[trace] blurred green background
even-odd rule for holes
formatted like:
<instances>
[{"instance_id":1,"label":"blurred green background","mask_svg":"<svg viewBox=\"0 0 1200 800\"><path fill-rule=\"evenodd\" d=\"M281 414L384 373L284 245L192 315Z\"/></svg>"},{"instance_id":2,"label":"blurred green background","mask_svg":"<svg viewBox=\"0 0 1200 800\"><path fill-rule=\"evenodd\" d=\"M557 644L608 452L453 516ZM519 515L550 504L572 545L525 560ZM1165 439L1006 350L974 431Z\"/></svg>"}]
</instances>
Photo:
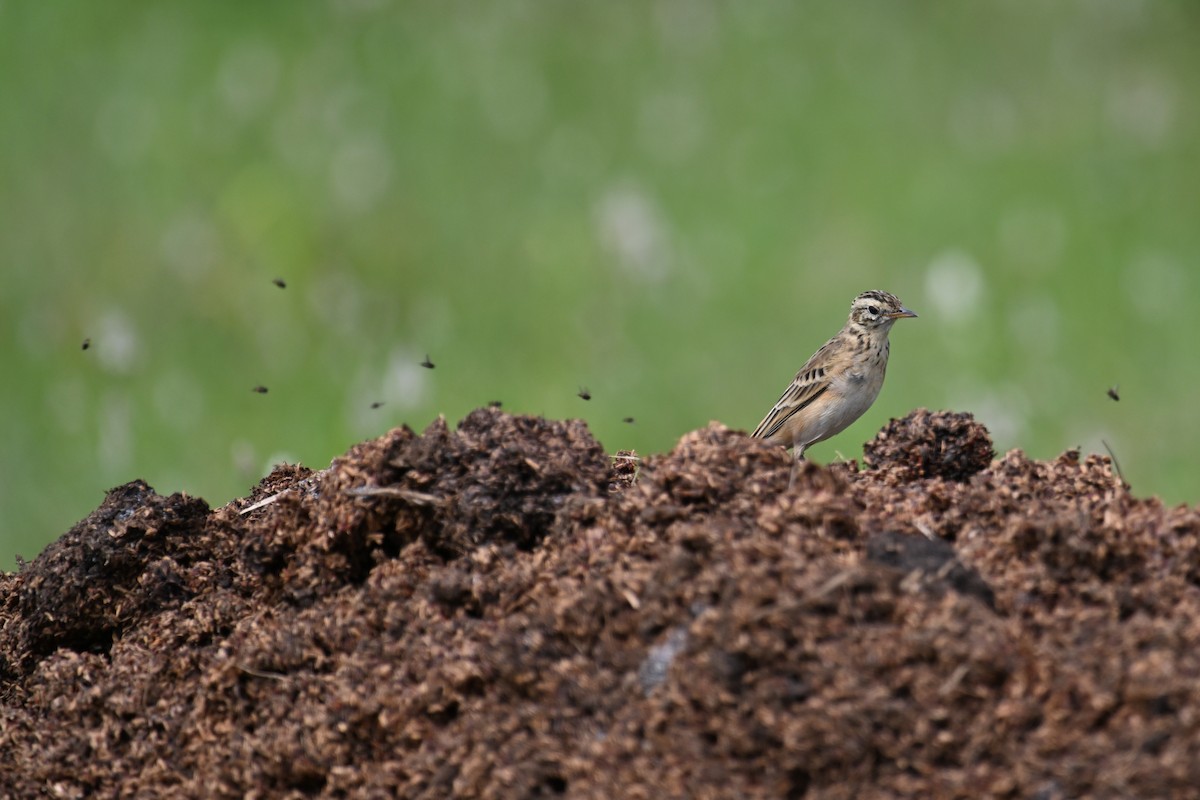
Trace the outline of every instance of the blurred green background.
<instances>
[{"instance_id":1,"label":"blurred green background","mask_svg":"<svg viewBox=\"0 0 1200 800\"><path fill-rule=\"evenodd\" d=\"M606 448L658 452L711 419L752 430L808 355L842 325L852 296L870 287L891 290L922 315L895 327L889 379L877 403L852 429L809 453L817 461L856 457L881 424L918 406L972 411L991 429L999 451L1020 447L1040 459L1080 444L1091 453L1112 445L1137 495L1197 501L1200 304L1200 3L1122 0L1066 2L502 2L0 2L0 366L0 568L34 554L100 503L105 489L140 476L162 493L185 490L218 505L243 494L280 458L320 467L354 443L405 422L420 430L441 412L452 421L495 399L514 412L585 418Z\"/></svg>"}]
</instances>

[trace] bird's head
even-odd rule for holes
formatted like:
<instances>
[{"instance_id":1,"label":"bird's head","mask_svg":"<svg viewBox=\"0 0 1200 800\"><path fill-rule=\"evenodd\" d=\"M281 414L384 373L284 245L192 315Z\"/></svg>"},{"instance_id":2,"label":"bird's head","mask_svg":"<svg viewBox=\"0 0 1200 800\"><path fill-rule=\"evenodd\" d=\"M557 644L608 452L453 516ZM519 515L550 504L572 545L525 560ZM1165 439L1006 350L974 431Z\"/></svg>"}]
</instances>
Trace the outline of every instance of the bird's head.
<instances>
[{"instance_id":1,"label":"bird's head","mask_svg":"<svg viewBox=\"0 0 1200 800\"><path fill-rule=\"evenodd\" d=\"M878 290L871 290L858 295L852 303L849 319L851 325L870 331L888 331L897 319L908 317L918 317L916 313L904 307L900 300L890 293Z\"/></svg>"}]
</instances>

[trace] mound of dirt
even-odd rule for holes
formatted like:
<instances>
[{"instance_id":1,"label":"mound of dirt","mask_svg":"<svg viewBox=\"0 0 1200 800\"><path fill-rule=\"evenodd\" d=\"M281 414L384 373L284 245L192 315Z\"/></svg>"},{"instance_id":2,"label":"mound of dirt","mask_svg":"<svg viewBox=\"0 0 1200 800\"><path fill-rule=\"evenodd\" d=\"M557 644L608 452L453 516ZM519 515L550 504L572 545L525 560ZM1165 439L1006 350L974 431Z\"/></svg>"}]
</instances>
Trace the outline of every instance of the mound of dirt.
<instances>
[{"instance_id":1,"label":"mound of dirt","mask_svg":"<svg viewBox=\"0 0 1200 800\"><path fill-rule=\"evenodd\" d=\"M988 433L968 415L919 411L890 425L866 448L867 470L848 463L793 468L786 452L715 424L687 435L665 456L608 458L581 422L551 422L481 408L451 431L439 420L419 436L405 427L354 448L322 472L281 466L248 497L216 510L187 495L160 496L140 481L112 490L100 508L17 572L0 576L0 796L635 798L672 797L1192 797L1200 774L1200 510L1132 497L1105 459L1069 452L1051 462L1030 461L1017 450L994 461Z\"/></svg>"}]
</instances>

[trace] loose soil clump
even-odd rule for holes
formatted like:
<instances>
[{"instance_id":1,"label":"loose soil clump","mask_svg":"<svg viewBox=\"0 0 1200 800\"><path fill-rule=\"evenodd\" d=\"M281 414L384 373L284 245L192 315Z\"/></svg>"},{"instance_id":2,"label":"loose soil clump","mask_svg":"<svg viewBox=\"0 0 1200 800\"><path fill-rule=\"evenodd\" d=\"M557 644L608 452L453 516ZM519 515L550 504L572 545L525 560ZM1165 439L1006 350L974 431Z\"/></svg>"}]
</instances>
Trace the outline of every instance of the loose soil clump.
<instances>
[{"instance_id":1,"label":"loose soil clump","mask_svg":"<svg viewBox=\"0 0 1200 800\"><path fill-rule=\"evenodd\" d=\"M1013 451L995 461L988 432L968 415L921 410L889 424L865 449L865 462L793 466L785 451L716 424L684 436L670 454L609 459L582 423L513 416L491 407L473 412L453 432L440 419L419 436L405 427L355 447L323 472L280 466L246 498L214 510L195 497L158 495L140 480L112 490L99 508L18 572L0 576L0 796L743 798L1193 796L1200 772L1200 510L1133 497L1105 458L1068 453L1043 463Z\"/></svg>"}]
</instances>

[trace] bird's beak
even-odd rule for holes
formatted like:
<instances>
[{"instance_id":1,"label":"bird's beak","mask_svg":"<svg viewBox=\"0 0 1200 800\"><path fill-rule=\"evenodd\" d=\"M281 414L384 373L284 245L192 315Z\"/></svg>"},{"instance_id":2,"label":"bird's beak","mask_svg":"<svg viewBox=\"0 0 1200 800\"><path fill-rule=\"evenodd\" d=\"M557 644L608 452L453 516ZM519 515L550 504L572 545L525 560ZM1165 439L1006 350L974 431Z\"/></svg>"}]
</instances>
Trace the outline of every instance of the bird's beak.
<instances>
[{"instance_id":1,"label":"bird's beak","mask_svg":"<svg viewBox=\"0 0 1200 800\"><path fill-rule=\"evenodd\" d=\"M902 307L899 311L885 315L892 319L904 318L908 317L915 318L919 316L916 313L906 308Z\"/></svg>"}]
</instances>

